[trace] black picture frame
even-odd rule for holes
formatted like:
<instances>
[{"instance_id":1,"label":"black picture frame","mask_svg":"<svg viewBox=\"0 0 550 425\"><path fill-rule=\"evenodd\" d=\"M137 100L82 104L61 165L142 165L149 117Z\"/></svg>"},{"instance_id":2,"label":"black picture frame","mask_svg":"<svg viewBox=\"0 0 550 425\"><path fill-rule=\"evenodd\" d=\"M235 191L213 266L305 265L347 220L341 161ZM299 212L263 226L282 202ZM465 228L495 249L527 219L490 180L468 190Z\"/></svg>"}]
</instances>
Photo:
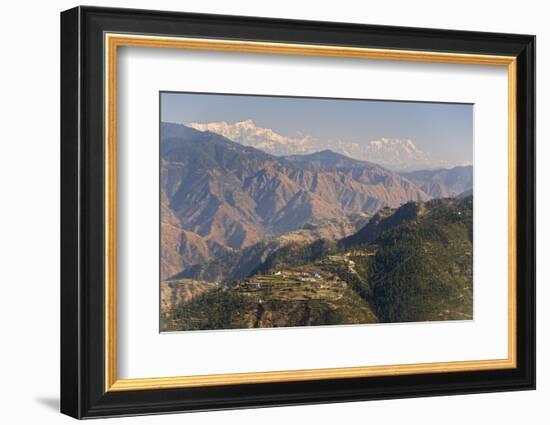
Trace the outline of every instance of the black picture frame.
<instances>
[{"instance_id":1,"label":"black picture frame","mask_svg":"<svg viewBox=\"0 0 550 425\"><path fill-rule=\"evenodd\" d=\"M305 404L535 389L535 37L530 35L473 32L245 17L89 7L77 7L61 13L61 356L61 412L76 418L83 418ZM517 367L512 369L288 382L111 392L105 392L104 291L104 148L102 143L104 132L104 32L131 33L322 45L514 56L517 60Z\"/></svg>"}]
</instances>

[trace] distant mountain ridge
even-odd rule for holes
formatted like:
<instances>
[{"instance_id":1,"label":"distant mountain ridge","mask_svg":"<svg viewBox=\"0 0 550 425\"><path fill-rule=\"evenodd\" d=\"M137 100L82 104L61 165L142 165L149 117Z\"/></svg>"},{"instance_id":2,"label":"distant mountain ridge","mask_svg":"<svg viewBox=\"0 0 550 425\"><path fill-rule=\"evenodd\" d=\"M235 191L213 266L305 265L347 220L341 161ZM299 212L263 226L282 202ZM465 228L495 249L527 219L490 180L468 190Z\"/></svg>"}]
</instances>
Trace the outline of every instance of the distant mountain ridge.
<instances>
[{"instance_id":1,"label":"distant mountain ridge","mask_svg":"<svg viewBox=\"0 0 550 425\"><path fill-rule=\"evenodd\" d=\"M401 175L415 183L426 193L435 198L456 197L463 193L470 191L470 195L473 188L473 166L458 166L451 169L425 170L404 173L400 173Z\"/></svg>"},{"instance_id":2,"label":"distant mountain ridge","mask_svg":"<svg viewBox=\"0 0 550 425\"><path fill-rule=\"evenodd\" d=\"M194 122L188 126L197 130L213 132L245 146L251 146L273 155L280 156L285 156L297 154L309 154L325 149L329 149L346 156L375 163L397 171L444 168L450 168L454 165L447 161L433 157L429 152L421 151L411 139L380 138L376 140L368 140L354 141L340 140L324 143L311 136L299 134L292 136L283 136L272 129L257 126L251 119L230 124L224 121L201 123Z\"/></svg>"},{"instance_id":3,"label":"distant mountain ridge","mask_svg":"<svg viewBox=\"0 0 550 425\"><path fill-rule=\"evenodd\" d=\"M408 201L425 201L431 197L409 180L381 166L368 162L354 160L333 152L325 151L306 156L277 157L248 146L243 146L215 133L199 131L179 124L161 123L161 258L161 276L165 278L190 265L210 260L220 255L248 247L270 235L274 236L299 228L312 221L340 218L356 212L374 213L384 206L396 207Z\"/></svg>"}]
</instances>

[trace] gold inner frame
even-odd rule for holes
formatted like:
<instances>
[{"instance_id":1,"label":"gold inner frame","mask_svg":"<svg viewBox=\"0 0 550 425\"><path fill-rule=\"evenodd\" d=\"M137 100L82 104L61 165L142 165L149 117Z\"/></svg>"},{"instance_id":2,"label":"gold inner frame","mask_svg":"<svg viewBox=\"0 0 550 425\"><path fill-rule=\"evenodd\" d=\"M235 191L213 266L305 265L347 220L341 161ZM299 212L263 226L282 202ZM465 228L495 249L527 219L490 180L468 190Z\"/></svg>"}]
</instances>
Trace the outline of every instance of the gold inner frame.
<instances>
[{"instance_id":1,"label":"gold inner frame","mask_svg":"<svg viewBox=\"0 0 550 425\"><path fill-rule=\"evenodd\" d=\"M378 49L316 45L152 36L106 33L104 41L105 51L105 191L105 353L105 391L122 391L262 383L416 374L421 373L439 373L504 369L515 368L517 364L516 351L516 284L517 241L516 216L517 203L516 189L516 57L503 56L383 49ZM293 55L421 62L502 66L507 68L508 76L508 357L504 359L463 361L334 368L186 376L118 379L116 370L117 358L116 285L117 244L116 239L116 183L117 51L118 46L180 49L270 54Z\"/></svg>"}]
</instances>

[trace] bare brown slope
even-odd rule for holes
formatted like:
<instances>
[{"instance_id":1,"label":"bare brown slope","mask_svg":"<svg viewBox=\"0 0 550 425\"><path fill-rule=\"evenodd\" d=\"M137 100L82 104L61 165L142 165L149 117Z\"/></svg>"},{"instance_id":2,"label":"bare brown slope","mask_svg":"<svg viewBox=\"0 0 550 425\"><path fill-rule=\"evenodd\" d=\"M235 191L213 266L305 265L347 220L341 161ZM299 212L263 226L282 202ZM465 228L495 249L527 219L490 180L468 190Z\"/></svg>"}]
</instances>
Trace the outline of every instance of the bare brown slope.
<instances>
[{"instance_id":1,"label":"bare brown slope","mask_svg":"<svg viewBox=\"0 0 550 425\"><path fill-rule=\"evenodd\" d=\"M160 248L161 268L161 278L164 279L179 272L183 268L196 264L201 264L226 251L223 247L207 240L197 234L171 225L167 223L161 223L161 244Z\"/></svg>"}]
</instances>

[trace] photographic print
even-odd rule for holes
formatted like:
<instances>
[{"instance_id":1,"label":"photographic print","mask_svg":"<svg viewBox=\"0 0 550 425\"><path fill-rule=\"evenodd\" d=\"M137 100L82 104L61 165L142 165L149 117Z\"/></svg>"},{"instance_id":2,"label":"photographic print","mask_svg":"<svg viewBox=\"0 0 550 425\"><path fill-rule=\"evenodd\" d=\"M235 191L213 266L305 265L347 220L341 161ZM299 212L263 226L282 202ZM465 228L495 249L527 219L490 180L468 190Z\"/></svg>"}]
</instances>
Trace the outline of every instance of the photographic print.
<instances>
[{"instance_id":1,"label":"photographic print","mask_svg":"<svg viewBox=\"0 0 550 425\"><path fill-rule=\"evenodd\" d=\"M160 332L466 320L473 320L473 104L172 92L160 92Z\"/></svg>"}]
</instances>

